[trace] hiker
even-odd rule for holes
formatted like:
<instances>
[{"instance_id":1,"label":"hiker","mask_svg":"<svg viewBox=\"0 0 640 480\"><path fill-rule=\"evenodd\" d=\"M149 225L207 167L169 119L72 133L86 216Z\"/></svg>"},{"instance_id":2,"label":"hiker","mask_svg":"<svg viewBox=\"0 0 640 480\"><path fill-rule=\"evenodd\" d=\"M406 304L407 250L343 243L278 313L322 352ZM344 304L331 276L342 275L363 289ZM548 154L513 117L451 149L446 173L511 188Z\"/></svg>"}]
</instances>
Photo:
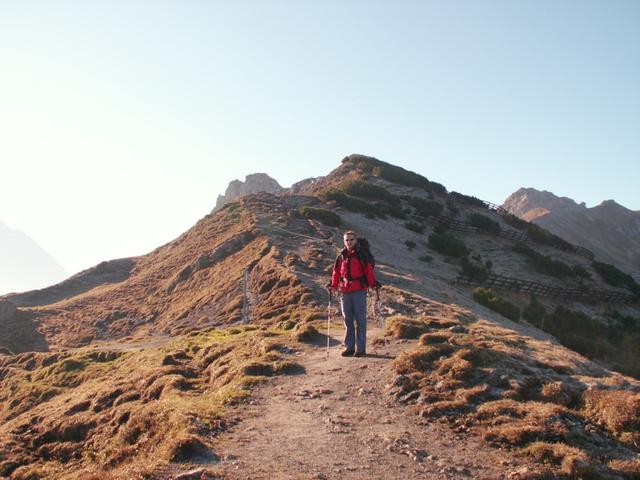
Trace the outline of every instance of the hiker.
<instances>
[{"instance_id":1,"label":"hiker","mask_svg":"<svg viewBox=\"0 0 640 480\"><path fill-rule=\"evenodd\" d=\"M346 231L343 236L345 247L336 260L332 273L331 281L328 287L330 291L338 290L342 293L341 306L346 332L344 342L345 350L340 354L344 356L351 356L362 357L366 355L366 334L367 322L366 318L367 306L366 299L367 289L376 287L374 272L375 262L366 239L358 239L354 231Z\"/></svg>"}]
</instances>

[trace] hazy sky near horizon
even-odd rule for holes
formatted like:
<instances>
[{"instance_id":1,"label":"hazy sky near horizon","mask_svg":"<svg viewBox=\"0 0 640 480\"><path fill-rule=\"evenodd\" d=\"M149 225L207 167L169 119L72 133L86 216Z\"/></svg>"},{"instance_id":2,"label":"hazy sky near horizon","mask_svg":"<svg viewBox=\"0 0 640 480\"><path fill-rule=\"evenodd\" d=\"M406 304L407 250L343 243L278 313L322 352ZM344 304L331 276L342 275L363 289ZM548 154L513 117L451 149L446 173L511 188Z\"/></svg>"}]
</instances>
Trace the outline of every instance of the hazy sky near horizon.
<instances>
[{"instance_id":1,"label":"hazy sky near horizon","mask_svg":"<svg viewBox=\"0 0 640 480\"><path fill-rule=\"evenodd\" d=\"M521 186L545 189L591 206L610 198L633 210L640 210L640 1L590 1L313 1L36 1L0 0L0 220L32 237L72 274L107 259L143 254L178 236L211 210L228 183L254 172L266 172L285 186L307 177L328 174L346 154L361 153L413 170L452 189L498 203Z\"/></svg>"}]
</instances>

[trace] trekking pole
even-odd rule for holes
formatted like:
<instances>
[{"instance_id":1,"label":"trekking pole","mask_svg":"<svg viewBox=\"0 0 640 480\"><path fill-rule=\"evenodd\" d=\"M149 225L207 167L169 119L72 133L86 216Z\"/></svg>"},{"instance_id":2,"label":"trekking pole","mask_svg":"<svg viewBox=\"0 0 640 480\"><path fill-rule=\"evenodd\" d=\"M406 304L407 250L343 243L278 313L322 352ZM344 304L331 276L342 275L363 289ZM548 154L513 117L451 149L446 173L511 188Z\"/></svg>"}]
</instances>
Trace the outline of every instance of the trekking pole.
<instances>
[{"instance_id":1,"label":"trekking pole","mask_svg":"<svg viewBox=\"0 0 640 480\"><path fill-rule=\"evenodd\" d=\"M326 359L327 361L329 357L330 337L330 333L331 313L332 295L332 291L333 290L329 289L329 300L328 304L327 323L327 338L326 355Z\"/></svg>"},{"instance_id":2,"label":"trekking pole","mask_svg":"<svg viewBox=\"0 0 640 480\"><path fill-rule=\"evenodd\" d=\"M387 346L386 327L386 320L383 315L381 303L380 298L380 290L381 286L377 285L375 289L376 293L376 300L374 310L378 318L378 323L382 328L385 347Z\"/></svg>"}]
</instances>

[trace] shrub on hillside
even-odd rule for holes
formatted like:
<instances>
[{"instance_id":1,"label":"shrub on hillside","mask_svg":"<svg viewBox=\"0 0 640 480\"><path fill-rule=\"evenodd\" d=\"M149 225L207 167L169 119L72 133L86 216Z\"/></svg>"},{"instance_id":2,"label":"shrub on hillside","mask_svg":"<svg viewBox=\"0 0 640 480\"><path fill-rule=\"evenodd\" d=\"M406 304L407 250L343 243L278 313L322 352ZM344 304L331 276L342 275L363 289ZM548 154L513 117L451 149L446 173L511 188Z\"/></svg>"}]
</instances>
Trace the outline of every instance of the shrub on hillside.
<instances>
[{"instance_id":1,"label":"shrub on hillside","mask_svg":"<svg viewBox=\"0 0 640 480\"><path fill-rule=\"evenodd\" d=\"M512 214L508 214L503 217L506 223L515 228L519 230L526 230L529 224L530 223L524 220L523 220L516 216Z\"/></svg>"},{"instance_id":2,"label":"shrub on hillside","mask_svg":"<svg viewBox=\"0 0 640 480\"><path fill-rule=\"evenodd\" d=\"M429 183L430 192L438 194L445 195L447 194L447 190L445 186L437 182L431 181Z\"/></svg>"},{"instance_id":3,"label":"shrub on hillside","mask_svg":"<svg viewBox=\"0 0 640 480\"><path fill-rule=\"evenodd\" d=\"M583 266L579 265L574 265L572 268L573 272L578 276L584 278L591 278L591 275Z\"/></svg>"},{"instance_id":4,"label":"shrub on hillside","mask_svg":"<svg viewBox=\"0 0 640 480\"><path fill-rule=\"evenodd\" d=\"M541 304L534 295L532 295L529 303L524 308L522 312L522 317L534 325L540 326L546 312L545 306Z\"/></svg>"},{"instance_id":5,"label":"shrub on hillside","mask_svg":"<svg viewBox=\"0 0 640 480\"><path fill-rule=\"evenodd\" d=\"M434 232L429 237L429 246L440 253L454 257L464 257L470 252L464 241L447 232L438 233Z\"/></svg>"},{"instance_id":6,"label":"shrub on hillside","mask_svg":"<svg viewBox=\"0 0 640 480\"><path fill-rule=\"evenodd\" d=\"M571 244L563 239L534 223L528 223L526 229L528 235L531 240L537 243L568 251L574 251L575 247Z\"/></svg>"},{"instance_id":7,"label":"shrub on hillside","mask_svg":"<svg viewBox=\"0 0 640 480\"><path fill-rule=\"evenodd\" d=\"M501 230L500 224L486 216L476 213L472 213L468 218L468 222L473 226L487 233L495 235L499 234Z\"/></svg>"},{"instance_id":8,"label":"shrub on hillside","mask_svg":"<svg viewBox=\"0 0 640 480\"><path fill-rule=\"evenodd\" d=\"M459 212L460 211L458 207L457 207L453 198L449 197L446 201L446 205L448 209L452 214L454 216L456 216Z\"/></svg>"},{"instance_id":9,"label":"shrub on hillside","mask_svg":"<svg viewBox=\"0 0 640 480\"><path fill-rule=\"evenodd\" d=\"M328 226L335 227L340 226L342 222L341 217L337 214L326 209L304 206L299 208L299 213L303 216L310 219L316 219Z\"/></svg>"},{"instance_id":10,"label":"shrub on hillside","mask_svg":"<svg viewBox=\"0 0 640 480\"><path fill-rule=\"evenodd\" d=\"M558 306L549 314L543 312L534 317L532 323L547 332L555 336L561 344L589 358L605 360L616 370L626 374L638 377L640 373L637 359L640 354L640 332L636 329L626 330L618 323L608 324L597 318L593 318L583 313ZM538 309L528 306L524 310L530 309L534 311ZM531 315L523 312L523 316ZM536 317L540 317L540 321L536 321Z\"/></svg>"},{"instance_id":11,"label":"shrub on hillside","mask_svg":"<svg viewBox=\"0 0 640 480\"><path fill-rule=\"evenodd\" d=\"M386 203L398 205L401 203L400 198L386 190L386 189L361 180L355 180L353 181L349 181L339 185L338 189L349 195L374 200L382 201Z\"/></svg>"},{"instance_id":12,"label":"shrub on hillside","mask_svg":"<svg viewBox=\"0 0 640 480\"><path fill-rule=\"evenodd\" d=\"M615 310L609 314L610 316L615 322L616 327L625 331L634 331L640 333L640 318L635 318L629 315L622 315L619 311Z\"/></svg>"},{"instance_id":13,"label":"shrub on hillside","mask_svg":"<svg viewBox=\"0 0 640 480\"><path fill-rule=\"evenodd\" d=\"M343 182L335 187L325 190L320 193L320 198L326 201L331 200L335 201L341 207L349 210L364 214L370 218L378 217L383 218L388 214L400 218L405 218L405 214L403 210L400 198L383 188L361 180Z\"/></svg>"},{"instance_id":14,"label":"shrub on hillside","mask_svg":"<svg viewBox=\"0 0 640 480\"><path fill-rule=\"evenodd\" d=\"M560 278L573 277L577 275L573 268L561 261L556 260L549 256L542 255L523 243L518 243L513 247L513 251L520 253L528 257L535 270L541 273L546 274Z\"/></svg>"},{"instance_id":15,"label":"shrub on hillside","mask_svg":"<svg viewBox=\"0 0 640 480\"><path fill-rule=\"evenodd\" d=\"M545 321L545 330L553 334L560 334L568 332L578 332L587 339L590 339L593 344L593 339L602 337L605 329L603 323L581 312L571 310L562 306L557 306L553 312L549 315Z\"/></svg>"},{"instance_id":16,"label":"shrub on hillside","mask_svg":"<svg viewBox=\"0 0 640 480\"><path fill-rule=\"evenodd\" d=\"M416 244L414 241L410 240L407 240L404 242L407 247L409 250L413 250L416 246Z\"/></svg>"},{"instance_id":17,"label":"shrub on hillside","mask_svg":"<svg viewBox=\"0 0 640 480\"><path fill-rule=\"evenodd\" d=\"M479 287L473 290L473 298L479 303L498 313L507 318L517 322L520 318L520 309L515 305L498 296L494 290L489 288Z\"/></svg>"},{"instance_id":18,"label":"shrub on hillside","mask_svg":"<svg viewBox=\"0 0 640 480\"><path fill-rule=\"evenodd\" d=\"M473 261L467 256L463 258L461 264L462 270L462 274L470 277L475 280L479 282L484 282L487 278L491 271L492 264L490 260L487 260L484 265L479 262Z\"/></svg>"},{"instance_id":19,"label":"shrub on hillside","mask_svg":"<svg viewBox=\"0 0 640 480\"><path fill-rule=\"evenodd\" d=\"M450 195L458 202L463 203L470 206L474 206L483 208L487 208L485 204L482 200L477 198L473 196L466 195L458 192L451 192Z\"/></svg>"},{"instance_id":20,"label":"shrub on hillside","mask_svg":"<svg viewBox=\"0 0 640 480\"><path fill-rule=\"evenodd\" d=\"M621 271L613 265L595 261L592 264L593 268L597 271L604 281L610 285L617 287L625 287L635 294L640 294L640 285L629 275Z\"/></svg>"},{"instance_id":21,"label":"shrub on hillside","mask_svg":"<svg viewBox=\"0 0 640 480\"><path fill-rule=\"evenodd\" d=\"M416 173L399 167L388 164L382 164L373 168L373 174L388 181L405 186L422 188L430 192L430 183L427 178Z\"/></svg>"},{"instance_id":22,"label":"shrub on hillside","mask_svg":"<svg viewBox=\"0 0 640 480\"><path fill-rule=\"evenodd\" d=\"M377 218L375 217L385 218L385 213L378 208L375 204L368 202L358 198L347 195L341 191L331 188L320 192L319 197L325 201L334 201L339 206L347 210L363 214L369 218Z\"/></svg>"},{"instance_id":23,"label":"shrub on hillside","mask_svg":"<svg viewBox=\"0 0 640 480\"><path fill-rule=\"evenodd\" d=\"M410 197L408 201L410 205L414 208L417 214L425 217L432 216L437 216L441 214L444 208L442 204L434 200L427 200L422 198L416 197Z\"/></svg>"},{"instance_id":24,"label":"shrub on hillside","mask_svg":"<svg viewBox=\"0 0 640 480\"><path fill-rule=\"evenodd\" d=\"M390 203L376 202L375 204L378 209L385 214L388 214L397 218L402 219L406 218L406 213L403 208L401 204Z\"/></svg>"},{"instance_id":25,"label":"shrub on hillside","mask_svg":"<svg viewBox=\"0 0 640 480\"><path fill-rule=\"evenodd\" d=\"M410 221L410 222L405 223L405 227L410 230L415 232L421 234L424 232L425 227L422 225L415 222Z\"/></svg>"}]
</instances>

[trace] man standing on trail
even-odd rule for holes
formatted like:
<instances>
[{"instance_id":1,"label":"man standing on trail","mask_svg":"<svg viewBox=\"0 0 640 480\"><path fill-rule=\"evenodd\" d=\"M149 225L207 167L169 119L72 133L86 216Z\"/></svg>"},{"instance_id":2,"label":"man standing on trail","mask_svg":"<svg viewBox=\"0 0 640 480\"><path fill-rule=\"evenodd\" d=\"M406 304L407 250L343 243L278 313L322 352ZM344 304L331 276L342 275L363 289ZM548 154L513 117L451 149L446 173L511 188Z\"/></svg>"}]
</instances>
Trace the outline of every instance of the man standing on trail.
<instances>
[{"instance_id":1,"label":"man standing on trail","mask_svg":"<svg viewBox=\"0 0 640 480\"><path fill-rule=\"evenodd\" d=\"M345 349L341 355L361 357L366 355L366 330L367 326L366 313L367 309L366 296L368 287L372 289L376 286L374 271L375 260L371 254L367 239L358 239L354 231L348 231L343 234L345 248L337 258L333 268L331 281L328 287L331 291L339 290L342 294L341 306L346 332L344 341Z\"/></svg>"}]
</instances>

